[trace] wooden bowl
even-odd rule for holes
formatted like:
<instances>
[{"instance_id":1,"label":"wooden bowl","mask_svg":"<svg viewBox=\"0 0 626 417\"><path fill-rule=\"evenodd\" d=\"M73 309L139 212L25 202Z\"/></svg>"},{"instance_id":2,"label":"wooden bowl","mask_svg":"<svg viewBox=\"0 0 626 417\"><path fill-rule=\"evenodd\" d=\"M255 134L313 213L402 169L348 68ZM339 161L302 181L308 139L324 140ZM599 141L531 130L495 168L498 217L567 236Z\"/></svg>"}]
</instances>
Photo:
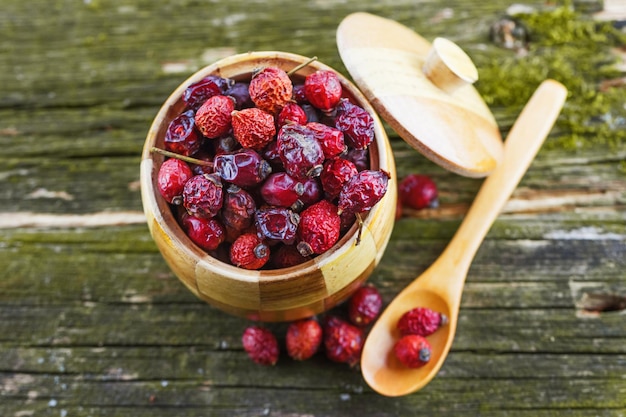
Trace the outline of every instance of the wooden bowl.
<instances>
[{"instance_id":1,"label":"wooden bowl","mask_svg":"<svg viewBox=\"0 0 626 417\"><path fill-rule=\"evenodd\" d=\"M178 278L199 298L228 313L260 321L290 321L311 316L326 311L346 299L366 280L380 260L387 244L394 224L397 194L394 158L384 129L374 110L359 90L347 79L339 74L344 93L369 112L375 119L375 140L370 146L370 168L387 170L391 177L386 195L365 217L358 246L356 224L327 252L297 266L280 269L255 271L245 270L217 260L195 245L179 226L167 202L161 197L156 184L158 171L165 157L150 151L153 146L163 148L165 132L171 120L181 113L185 106L181 97L187 86L209 75L217 75L238 80L249 80L254 70L267 66L276 66L288 71L309 59L292 53L271 51L267 52L252 52L228 57L198 71L182 83L164 103L153 122L146 139L141 160L141 189L143 206L151 234L166 262ZM291 76L294 81L303 81L305 76L318 70L331 68L315 60Z\"/></svg>"}]
</instances>

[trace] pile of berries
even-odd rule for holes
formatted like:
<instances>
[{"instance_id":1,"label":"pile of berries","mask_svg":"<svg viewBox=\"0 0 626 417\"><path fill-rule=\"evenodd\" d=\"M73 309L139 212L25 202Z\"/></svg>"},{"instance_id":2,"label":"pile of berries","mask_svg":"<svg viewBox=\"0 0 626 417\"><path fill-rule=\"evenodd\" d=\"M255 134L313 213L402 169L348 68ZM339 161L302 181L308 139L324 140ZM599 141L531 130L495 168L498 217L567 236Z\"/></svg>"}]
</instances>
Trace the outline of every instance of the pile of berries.
<instances>
[{"instance_id":1,"label":"pile of berries","mask_svg":"<svg viewBox=\"0 0 626 417\"><path fill-rule=\"evenodd\" d=\"M186 108L168 126L164 140L164 150L154 149L168 156L160 168L157 180L159 192L171 205L183 229L194 243L218 259L246 269L283 268L299 264L330 249L359 217L370 210L386 193L389 175L386 171L370 169L368 147L374 140L374 118L345 95L337 74L329 70L319 70L309 75L300 83L294 82L285 70L270 66L257 70L248 83L211 75L189 86L182 95Z\"/></svg>"},{"instance_id":2,"label":"pile of berries","mask_svg":"<svg viewBox=\"0 0 626 417\"><path fill-rule=\"evenodd\" d=\"M382 309L383 303L380 293L374 286L368 284L361 287L352 295L346 304L346 310L344 314L339 313L337 308L327 314L319 321L315 318L302 319L289 324L286 330L285 345L288 356L297 361L309 359L319 351L323 350L327 358L334 362L345 363L352 367L356 366L359 362L367 328L379 315ZM254 325L246 328L242 337L242 343L244 348L251 360L258 364L265 365L273 365L278 361L280 353L279 343L275 334L267 327L259 325Z\"/></svg>"}]
</instances>

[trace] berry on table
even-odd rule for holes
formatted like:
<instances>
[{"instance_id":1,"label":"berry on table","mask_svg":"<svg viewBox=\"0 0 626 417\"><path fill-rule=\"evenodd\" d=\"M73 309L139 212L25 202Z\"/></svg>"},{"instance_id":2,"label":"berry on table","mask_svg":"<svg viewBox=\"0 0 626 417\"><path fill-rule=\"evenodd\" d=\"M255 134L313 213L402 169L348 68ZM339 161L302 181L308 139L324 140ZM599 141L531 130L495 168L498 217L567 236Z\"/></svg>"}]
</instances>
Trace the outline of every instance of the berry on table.
<instances>
[{"instance_id":1,"label":"berry on table","mask_svg":"<svg viewBox=\"0 0 626 417\"><path fill-rule=\"evenodd\" d=\"M370 210L374 205L380 201L385 194L388 186L389 174L382 170L363 170L348 180L344 185L339 196L339 200L338 205L340 212L346 211L352 213L360 213Z\"/></svg>"},{"instance_id":2,"label":"berry on table","mask_svg":"<svg viewBox=\"0 0 626 417\"><path fill-rule=\"evenodd\" d=\"M199 134L195 127L195 116L193 110L188 110L173 119L168 126L164 139L164 145L166 150L186 156L192 155L199 150L202 142L202 138Z\"/></svg>"},{"instance_id":3,"label":"berry on table","mask_svg":"<svg viewBox=\"0 0 626 417\"><path fill-rule=\"evenodd\" d=\"M309 103L324 112L330 112L336 106L340 99L342 94L342 87L339 78L335 72L328 70L319 70L305 77L304 90L305 96Z\"/></svg>"},{"instance_id":4,"label":"berry on table","mask_svg":"<svg viewBox=\"0 0 626 417\"><path fill-rule=\"evenodd\" d=\"M402 179L398 185L398 195L399 199L403 205L417 210L429 207L435 209L438 205L438 190L434 181L429 176L412 173L414 174L409 174Z\"/></svg>"},{"instance_id":5,"label":"berry on table","mask_svg":"<svg viewBox=\"0 0 626 417\"><path fill-rule=\"evenodd\" d=\"M326 356L331 360L336 362L345 363L351 366L357 365L360 360L361 353L364 342L364 337L363 330L335 316L326 317L323 327L323 337Z\"/></svg>"},{"instance_id":6,"label":"berry on table","mask_svg":"<svg viewBox=\"0 0 626 417\"><path fill-rule=\"evenodd\" d=\"M189 166L184 162L178 159L171 158L164 161L159 170L157 177L157 187L160 193L167 202L172 204L179 205L183 203L183 191L186 183L193 175L193 174Z\"/></svg>"},{"instance_id":7,"label":"berry on table","mask_svg":"<svg viewBox=\"0 0 626 417\"><path fill-rule=\"evenodd\" d=\"M293 124L288 124L281 127L278 133L277 139L278 151L282 162L286 171L296 179L304 179L308 177L317 177L321 171L325 157L321 146L314 136L313 132L305 126Z\"/></svg>"},{"instance_id":8,"label":"berry on table","mask_svg":"<svg viewBox=\"0 0 626 417\"><path fill-rule=\"evenodd\" d=\"M372 285L366 285L359 288L350 298L348 302L348 313L350 321L357 326L366 326L372 323L379 315L381 311L383 303L382 298L378 290Z\"/></svg>"},{"instance_id":9,"label":"berry on table","mask_svg":"<svg viewBox=\"0 0 626 417\"><path fill-rule=\"evenodd\" d=\"M277 67L270 66L261 69L253 75L249 85L249 94L256 107L275 116L291 99L293 91L293 85L287 73L283 70Z\"/></svg>"},{"instance_id":10,"label":"berry on table","mask_svg":"<svg viewBox=\"0 0 626 417\"><path fill-rule=\"evenodd\" d=\"M226 134L230 131L231 127L232 114L235 108L234 100L231 97L222 95L216 95L208 99L197 111L195 115L195 123L199 131L206 137L212 139L219 137Z\"/></svg>"},{"instance_id":11,"label":"berry on table","mask_svg":"<svg viewBox=\"0 0 626 417\"><path fill-rule=\"evenodd\" d=\"M374 119L368 112L361 107L351 103L348 99L342 99L337 106L335 122L335 127L344 132L346 144L356 149L364 149L368 147L374 139Z\"/></svg>"},{"instance_id":12,"label":"berry on table","mask_svg":"<svg viewBox=\"0 0 626 417\"><path fill-rule=\"evenodd\" d=\"M244 331L242 338L242 344L244 349L252 361L260 365L275 365L278 360L279 354L279 349L278 342L274 334L267 328L259 326L249 326Z\"/></svg>"},{"instance_id":13,"label":"berry on table","mask_svg":"<svg viewBox=\"0 0 626 417\"><path fill-rule=\"evenodd\" d=\"M222 242L224 242L226 236L226 232L223 225L219 221L214 218L209 219L196 217L191 215L182 217L182 226L189 238L201 248L207 251L212 251L217 249Z\"/></svg>"},{"instance_id":14,"label":"berry on table","mask_svg":"<svg viewBox=\"0 0 626 417\"><path fill-rule=\"evenodd\" d=\"M214 171L220 176L223 181L242 187L249 187L257 185L265 179L272 171L271 166L257 152L252 149L245 148L230 154L221 154L216 156L213 161L214 167Z\"/></svg>"},{"instance_id":15,"label":"berry on table","mask_svg":"<svg viewBox=\"0 0 626 417\"><path fill-rule=\"evenodd\" d=\"M417 307L405 312L398 321L397 326L398 329L402 335L415 334L425 337L433 333L442 326L448 323L448 319L446 315L425 307Z\"/></svg>"},{"instance_id":16,"label":"berry on table","mask_svg":"<svg viewBox=\"0 0 626 417\"><path fill-rule=\"evenodd\" d=\"M286 347L288 355L295 360L301 361L311 358L318 350L322 341L322 329L319 323L314 319L302 319L291 323L288 327L286 335Z\"/></svg>"},{"instance_id":17,"label":"berry on table","mask_svg":"<svg viewBox=\"0 0 626 417\"><path fill-rule=\"evenodd\" d=\"M199 217L210 218L215 216L222 207L223 201L223 195L222 184L220 178L217 174L205 174L203 175L196 175L190 178L185 184L183 192L183 205L187 210L189 214Z\"/></svg>"},{"instance_id":18,"label":"berry on table","mask_svg":"<svg viewBox=\"0 0 626 417\"><path fill-rule=\"evenodd\" d=\"M270 255L269 247L254 233L244 233L238 237L231 246L229 255L231 264L245 269L254 270L259 269L265 265L269 259Z\"/></svg>"},{"instance_id":19,"label":"berry on table","mask_svg":"<svg viewBox=\"0 0 626 417\"><path fill-rule=\"evenodd\" d=\"M424 366L430 361L431 355L431 347L428 341L424 337L417 335L405 335L398 340L394 345L394 353L397 359L405 366L411 368L418 368Z\"/></svg>"},{"instance_id":20,"label":"berry on table","mask_svg":"<svg viewBox=\"0 0 626 417\"><path fill-rule=\"evenodd\" d=\"M339 240L341 222L336 206L327 200L322 200L306 208L300 215L300 222L298 228L298 236L300 241L297 245L298 249L303 256L309 256L313 254L319 254L323 253L332 247Z\"/></svg>"},{"instance_id":21,"label":"berry on table","mask_svg":"<svg viewBox=\"0 0 626 417\"><path fill-rule=\"evenodd\" d=\"M258 108L252 107L233 112L231 121L234 138L244 147L260 151L273 140L276 133L276 129L274 119L272 115Z\"/></svg>"}]
</instances>

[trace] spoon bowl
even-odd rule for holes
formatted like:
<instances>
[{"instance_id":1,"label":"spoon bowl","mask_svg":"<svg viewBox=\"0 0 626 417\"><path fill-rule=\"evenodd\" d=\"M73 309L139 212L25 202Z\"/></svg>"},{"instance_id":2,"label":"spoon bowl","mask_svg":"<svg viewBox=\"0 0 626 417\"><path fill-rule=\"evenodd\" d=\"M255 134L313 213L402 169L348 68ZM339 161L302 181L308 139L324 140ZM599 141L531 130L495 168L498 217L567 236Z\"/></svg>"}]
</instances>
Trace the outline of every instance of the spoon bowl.
<instances>
[{"instance_id":1,"label":"spoon bowl","mask_svg":"<svg viewBox=\"0 0 626 417\"><path fill-rule=\"evenodd\" d=\"M472 261L486 234L528 168L551 129L559 114L568 92L563 85L553 80L546 80L539 87L524 108L509 133L504 145L503 160L484 182L460 227L442 254L425 272L402 291L389 305L373 326L364 345L361 360L361 369L365 380L375 391L387 396L401 396L417 391L426 385L439 371L451 347L456 329L463 286ZM432 349L430 361L421 368L407 368L396 359L392 348L400 335L395 326L402 314L415 307L426 307L445 314L450 322L428 337Z\"/></svg>"}]
</instances>

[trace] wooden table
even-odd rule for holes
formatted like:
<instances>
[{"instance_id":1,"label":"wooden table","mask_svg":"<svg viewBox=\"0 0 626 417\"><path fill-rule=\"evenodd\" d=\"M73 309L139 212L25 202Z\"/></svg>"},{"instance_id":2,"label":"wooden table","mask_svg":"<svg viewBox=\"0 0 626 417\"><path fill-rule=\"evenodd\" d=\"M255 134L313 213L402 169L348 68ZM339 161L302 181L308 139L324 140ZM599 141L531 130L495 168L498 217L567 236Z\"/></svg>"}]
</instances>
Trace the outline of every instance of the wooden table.
<instances>
[{"instance_id":1,"label":"wooden table","mask_svg":"<svg viewBox=\"0 0 626 417\"><path fill-rule=\"evenodd\" d=\"M577 32L574 39L546 41L546 32L535 32L527 53L498 47L488 38L489 27L504 14L511 2L466 0L381 2L377 1L252 2L233 0L227 2L83 1L4 0L0 12L0 415L4 417L45 416L403 416L407 415L626 416L626 167L625 112L616 97L626 97L623 63L606 61L620 42L595 32ZM492 108L504 135L541 77L563 78L572 95L555 129L479 251L468 277L455 344L438 377L420 392L402 398L385 398L370 390L357 370L328 361L322 353L301 364L283 355L276 367L255 366L248 360L239 340L248 321L227 315L195 299L171 273L151 240L144 220L138 186L140 153L149 124L167 95L195 70L226 55L251 50L277 49L312 56L344 72L335 44L335 29L345 14L361 10L398 20L429 39L443 35L459 43L476 62L482 77L477 86ZM440 187L440 209L406 213L396 224L388 249L371 278L388 301L436 258L456 229L482 181L453 175L426 160L390 131L400 177L414 171L431 175ZM529 2L541 15L558 13L574 25L591 20L597 2L573 2L580 14L546 8L542 1ZM505 78L510 65L524 69L525 78ZM625 17L616 11L602 14L614 20ZM597 53L581 55L592 41ZM270 324L279 335L287 324ZM560 23L547 32L566 29Z\"/></svg>"}]
</instances>

